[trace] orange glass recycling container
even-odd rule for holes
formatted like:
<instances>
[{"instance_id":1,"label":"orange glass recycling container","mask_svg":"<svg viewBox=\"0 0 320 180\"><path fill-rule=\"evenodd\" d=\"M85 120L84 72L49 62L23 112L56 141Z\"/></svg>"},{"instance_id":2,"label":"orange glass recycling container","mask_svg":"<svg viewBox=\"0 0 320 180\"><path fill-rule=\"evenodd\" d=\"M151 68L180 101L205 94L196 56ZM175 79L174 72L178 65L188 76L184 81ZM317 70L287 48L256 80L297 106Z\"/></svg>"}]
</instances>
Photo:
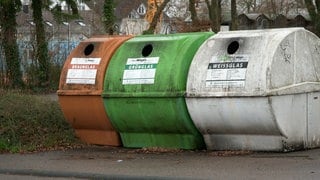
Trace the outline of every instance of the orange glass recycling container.
<instances>
[{"instance_id":1,"label":"orange glass recycling container","mask_svg":"<svg viewBox=\"0 0 320 180\"><path fill-rule=\"evenodd\" d=\"M75 130L76 135L83 141L89 144L120 146L122 141L110 122L106 113L101 95L103 90L103 86L105 74L109 61L114 53L121 44L131 38L133 36L96 36L81 42L70 54L66 60L60 76L59 90L57 92L60 106L66 119Z\"/></svg>"}]
</instances>

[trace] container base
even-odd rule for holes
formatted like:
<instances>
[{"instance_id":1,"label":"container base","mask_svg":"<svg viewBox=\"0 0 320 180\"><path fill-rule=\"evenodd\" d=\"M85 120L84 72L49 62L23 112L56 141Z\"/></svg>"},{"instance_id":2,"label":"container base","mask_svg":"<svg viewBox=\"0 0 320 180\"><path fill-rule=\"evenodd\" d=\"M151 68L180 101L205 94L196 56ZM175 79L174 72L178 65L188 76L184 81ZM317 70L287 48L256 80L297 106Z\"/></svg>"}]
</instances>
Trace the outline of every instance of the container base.
<instances>
[{"instance_id":1,"label":"container base","mask_svg":"<svg viewBox=\"0 0 320 180\"><path fill-rule=\"evenodd\" d=\"M122 146L120 138L117 132L113 131L101 130L95 130L79 129L75 129L75 132L77 136L78 137L84 142L90 144L103 145L118 146Z\"/></svg>"},{"instance_id":2,"label":"container base","mask_svg":"<svg viewBox=\"0 0 320 180\"><path fill-rule=\"evenodd\" d=\"M282 136L272 135L260 135L254 134L250 135L243 135L235 134L229 135L231 134L216 135L210 134L212 135L204 135L204 139L209 150L239 150L262 151L272 151L285 152L294 150L298 150L303 148L303 144L297 142L292 144L296 145L294 146L290 146L290 144L286 142ZM297 144L301 144L301 146L297 146Z\"/></svg>"},{"instance_id":3,"label":"container base","mask_svg":"<svg viewBox=\"0 0 320 180\"><path fill-rule=\"evenodd\" d=\"M201 137L195 137L194 135L190 134L160 134L140 133L120 133L120 134L123 144L124 147L134 148L153 147L159 147L177 149L205 149L205 146L203 141Z\"/></svg>"}]
</instances>

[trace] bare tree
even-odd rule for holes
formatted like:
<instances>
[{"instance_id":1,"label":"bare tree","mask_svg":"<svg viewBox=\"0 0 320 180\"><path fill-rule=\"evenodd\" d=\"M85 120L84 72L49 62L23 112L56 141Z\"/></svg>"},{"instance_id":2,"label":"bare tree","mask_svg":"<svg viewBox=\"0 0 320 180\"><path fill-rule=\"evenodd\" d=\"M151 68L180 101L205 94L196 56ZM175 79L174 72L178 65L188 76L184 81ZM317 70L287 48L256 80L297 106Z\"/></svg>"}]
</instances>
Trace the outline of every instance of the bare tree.
<instances>
[{"instance_id":1,"label":"bare tree","mask_svg":"<svg viewBox=\"0 0 320 180\"><path fill-rule=\"evenodd\" d=\"M239 7L241 7L242 11L245 11L247 13L255 13L259 11L261 6L261 2L260 4L256 1L258 0L239 0L238 3Z\"/></svg>"},{"instance_id":2,"label":"bare tree","mask_svg":"<svg viewBox=\"0 0 320 180\"><path fill-rule=\"evenodd\" d=\"M205 0L206 3L208 8L209 14L209 18L211 22L211 27L212 31L216 33L220 31L221 21L221 0L214 0L208 1L210 0Z\"/></svg>"},{"instance_id":3,"label":"bare tree","mask_svg":"<svg viewBox=\"0 0 320 180\"><path fill-rule=\"evenodd\" d=\"M35 22L36 38L36 59L38 63L38 70L37 75L38 81L36 85L44 89L49 88L50 82L50 64L48 52L48 43L46 39L46 38L43 15L42 16L43 9L49 9L49 5L54 1L52 0L32 0L31 6L33 10L33 15L32 13L34 24ZM68 5L69 9L71 9L73 14L78 15L78 12L76 0L65 0L65 1ZM57 16L56 12L61 10L61 7L60 6L53 9L53 14ZM58 0L61 1L63 0Z\"/></svg>"},{"instance_id":4,"label":"bare tree","mask_svg":"<svg viewBox=\"0 0 320 180\"><path fill-rule=\"evenodd\" d=\"M6 78L8 78L8 86L11 88L19 88L23 86L22 73L20 68L19 51L17 43L17 38L16 33L17 31L16 14L20 9L21 5L21 1L17 0L8 0L6 1L0 1L0 18L1 18L0 22L1 30L0 29L1 36L1 40L0 42L3 47L4 52L6 61Z\"/></svg>"},{"instance_id":5,"label":"bare tree","mask_svg":"<svg viewBox=\"0 0 320 180\"><path fill-rule=\"evenodd\" d=\"M280 14L286 15L290 12L294 12L294 11L298 12L298 9L301 8L301 0L284 0L280 1L272 0L266 0L268 1L263 1L261 5L260 12L265 14L269 16L270 17L274 17Z\"/></svg>"},{"instance_id":6,"label":"bare tree","mask_svg":"<svg viewBox=\"0 0 320 180\"><path fill-rule=\"evenodd\" d=\"M237 30L238 28L238 20L237 15L238 17L237 12L237 7L236 0L231 0L231 22L232 20L231 25L231 30Z\"/></svg>"},{"instance_id":7,"label":"bare tree","mask_svg":"<svg viewBox=\"0 0 320 180\"><path fill-rule=\"evenodd\" d=\"M114 0L104 0L103 11L103 21L105 28L106 33L110 34L108 35L113 35L115 30L114 26L116 18L114 14Z\"/></svg>"},{"instance_id":8,"label":"bare tree","mask_svg":"<svg viewBox=\"0 0 320 180\"><path fill-rule=\"evenodd\" d=\"M191 14L192 24L194 26L200 25L199 24L199 20L197 16L197 12L195 6L196 2L195 1L197 0L189 0L189 10Z\"/></svg>"},{"instance_id":9,"label":"bare tree","mask_svg":"<svg viewBox=\"0 0 320 180\"><path fill-rule=\"evenodd\" d=\"M164 0L160 5L160 6L157 5L157 10L154 15L148 29L143 32L143 34L154 34L157 24L161 16L162 12L166 6L170 1L171 0ZM158 3L154 3L156 4Z\"/></svg>"},{"instance_id":10,"label":"bare tree","mask_svg":"<svg viewBox=\"0 0 320 180\"><path fill-rule=\"evenodd\" d=\"M315 0L313 4L312 0L305 0L305 2L306 8L307 8L312 21L313 27L314 25L315 32L319 37L320 35L320 0Z\"/></svg>"}]
</instances>

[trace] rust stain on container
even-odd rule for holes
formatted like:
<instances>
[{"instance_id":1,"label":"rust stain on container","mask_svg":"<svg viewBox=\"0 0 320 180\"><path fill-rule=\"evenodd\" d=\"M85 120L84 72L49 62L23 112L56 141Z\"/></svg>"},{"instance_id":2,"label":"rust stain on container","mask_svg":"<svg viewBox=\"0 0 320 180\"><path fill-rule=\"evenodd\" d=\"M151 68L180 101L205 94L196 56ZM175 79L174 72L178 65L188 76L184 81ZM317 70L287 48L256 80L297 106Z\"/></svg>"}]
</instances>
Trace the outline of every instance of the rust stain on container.
<instances>
[{"instance_id":1,"label":"rust stain on container","mask_svg":"<svg viewBox=\"0 0 320 180\"><path fill-rule=\"evenodd\" d=\"M83 141L90 144L121 146L121 141L117 132L115 131L106 114L101 95L103 89L104 77L109 61L114 53L121 44L133 36L95 36L80 43L70 54L67 58L61 73L58 94L59 103L66 119L72 126L75 130L77 136Z\"/></svg>"}]
</instances>

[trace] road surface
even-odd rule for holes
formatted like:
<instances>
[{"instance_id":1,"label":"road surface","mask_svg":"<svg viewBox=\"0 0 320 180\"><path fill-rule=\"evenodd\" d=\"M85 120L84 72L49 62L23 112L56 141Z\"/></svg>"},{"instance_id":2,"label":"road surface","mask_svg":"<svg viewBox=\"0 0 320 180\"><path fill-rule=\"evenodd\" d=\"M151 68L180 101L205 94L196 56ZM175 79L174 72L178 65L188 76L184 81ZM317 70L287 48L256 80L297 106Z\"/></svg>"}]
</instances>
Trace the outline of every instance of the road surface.
<instances>
[{"instance_id":1,"label":"road surface","mask_svg":"<svg viewBox=\"0 0 320 180\"><path fill-rule=\"evenodd\" d=\"M295 180L320 179L320 149L285 153L256 152L214 151L189 151L171 150L167 151L162 149L128 149L120 147L107 147L93 146L80 149L76 149L63 151L54 151L25 154L0 154L0 179L67 179L140 179L225 179L235 179L239 180L244 179L249 179Z\"/></svg>"}]
</instances>

